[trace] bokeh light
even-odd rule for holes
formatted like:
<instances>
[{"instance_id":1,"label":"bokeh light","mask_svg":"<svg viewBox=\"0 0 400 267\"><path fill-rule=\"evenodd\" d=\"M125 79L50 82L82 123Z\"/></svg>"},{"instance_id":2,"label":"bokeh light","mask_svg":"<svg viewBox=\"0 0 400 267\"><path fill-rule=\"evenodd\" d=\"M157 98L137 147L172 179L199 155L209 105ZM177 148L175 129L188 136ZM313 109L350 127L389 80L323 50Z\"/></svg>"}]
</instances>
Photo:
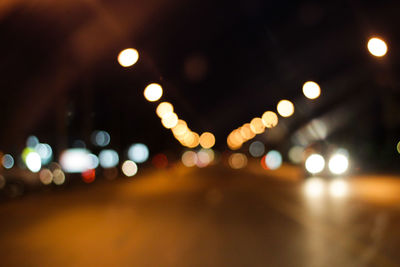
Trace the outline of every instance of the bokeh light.
<instances>
[{"instance_id":1,"label":"bokeh light","mask_svg":"<svg viewBox=\"0 0 400 267\"><path fill-rule=\"evenodd\" d=\"M128 177L132 177L133 176L137 173L138 169L138 168L135 162L130 160L126 160L122 165L121 169L122 169L123 174Z\"/></svg>"},{"instance_id":2,"label":"bokeh light","mask_svg":"<svg viewBox=\"0 0 400 267\"><path fill-rule=\"evenodd\" d=\"M46 164L50 163L53 157L53 152L51 146L48 144L40 143L35 146L35 150L40 156L42 163L42 165L46 165Z\"/></svg>"},{"instance_id":3,"label":"bokeh light","mask_svg":"<svg viewBox=\"0 0 400 267\"><path fill-rule=\"evenodd\" d=\"M26 146L33 149L39 144L39 139L35 136L31 135L33 136L29 136L26 141Z\"/></svg>"},{"instance_id":4,"label":"bokeh light","mask_svg":"<svg viewBox=\"0 0 400 267\"><path fill-rule=\"evenodd\" d=\"M9 154L5 154L2 158L2 164L5 169L11 169L14 165L14 158Z\"/></svg>"},{"instance_id":5,"label":"bokeh light","mask_svg":"<svg viewBox=\"0 0 400 267\"><path fill-rule=\"evenodd\" d=\"M92 161L94 160L92 156L89 156L90 152L86 149L78 148L71 148L73 149L68 149L62 152L60 156L60 160L59 161L61 165L63 170L68 173L81 173L92 167L96 163Z\"/></svg>"},{"instance_id":6,"label":"bokeh light","mask_svg":"<svg viewBox=\"0 0 400 267\"><path fill-rule=\"evenodd\" d=\"M238 130L240 134L244 141L245 140L249 140L255 137L256 134L252 131L250 123L247 123L238 129Z\"/></svg>"},{"instance_id":7,"label":"bokeh light","mask_svg":"<svg viewBox=\"0 0 400 267\"><path fill-rule=\"evenodd\" d=\"M400 155L400 140L397 144L396 149L397 147L397 151Z\"/></svg>"},{"instance_id":8,"label":"bokeh light","mask_svg":"<svg viewBox=\"0 0 400 267\"><path fill-rule=\"evenodd\" d=\"M323 180L321 178L315 177L313 177L306 180L304 186L304 192L307 197L316 198L316 197L320 197L323 195L324 191L325 184Z\"/></svg>"},{"instance_id":9,"label":"bokeh light","mask_svg":"<svg viewBox=\"0 0 400 267\"><path fill-rule=\"evenodd\" d=\"M197 159L197 153L193 151L185 151L182 155L181 159L183 164L187 167L192 167L196 165Z\"/></svg>"},{"instance_id":10,"label":"bokeh light","mask_svg":"<svg viewBox=\"0 0 400 267\"><path fill-rule=\"evenodd\" d=\"M324 169L325 165L325 161L323 157L321 155L317 154L312 154L306 159L305 163L305 167L307 171L313 174L319 173L320 172Z\"/></svg>"},{"instance_id":11,"label":"bokeh light","mask_svg":"<svg viewBox=\"0 0 400 267\"><path fill-rule=\"evenodd\" d=\"M346 172L348 168L349 164L348 157L345 155L340 153L336 153L329 159L328 166L329 170L334 174L342 174Z\"/></svg>"},{"instance_id":12,"label":"bokeh light","mask_svg":"<svg viewBox=\"0 0 400 267\"><path fill-rule=\"evenodd\" d=\"M264 132L265 130L265 126L261 118L255 117L257 118L253 118L250 123L250 129L256 134L260 134Z\"/></svg>"},{"instance_id":13,"label":"bokeh light","mask_svg":"<svg viewBox=\"0 0 400 267\"><path fill-rule=\"evenodd\" d=\"M121 66L125 67L129 67L133 65L137 62L139 58L139 54L137 50L132 48L128 48L128 49L123 50L119 53L118 57L118 61Z\"/></svg>"},{"instance_id":14,"label":"bokeh light","mask_svg":"<svg viewBox=\"0 0 400 267\"><path fill-rule=\"evenodd\" d=\"M182 120L179 119L176 125L172 128L171 129L173 133L174 136L179 140L184 137L184 136L189 130L189 129L186 122Z\"/></svg>"},{"instance_id":15,"label":"bokeh light","mask_svg":"<svg viewBox=\"0 0 400 267\"><path fill-rule=\"evenodd\" d=\"M291 147L288 153L289 160L296 164L302 163L303 157L304 148L300 146L294 146L292 147Z\"/></svg>"},{"instance_id":16,"label":"bokeh light","mask_svg":"<svg viewBox=\"0 0 400 267\"><path fill-rule=\"evenodd\" d=\"M215 137L212 133L208 132L203 132L200 137L199 142L201 146L202 147L206 149L213 147L215 144Z\"/></svg>"},{"instance_id":17,"label":"bokeh light","mask_svg":"<svg viewBox=\"0 0 400 267\"><path fill-rule=\"evenodd\" d=\"M101 130L102 131L96 131L92 133L91 138L92 143L97 146L103 147L107 146L110 142L111 138L109 133L105 131Z\"/></svg>"},{"instance_id":18,"label":"bokeh light","mask_svg":"<svg viewBox=\"0 0 400 267\"><path fill-rule=\"evenodd\" d=\"M146 162L149 156L149 151L148 147L144 144L140 143L136 143L136 144L131 145L128 151L128 158L133 161L137 163L141 163Z\"/></svg>"},{"instance_id":19,"label":"bokeh light","mask_svg":"<svg viewBox=\"0 0 400 267\"><path fill-rule=\"evenodd\" d=\"M266 128L271 128L275 127L278 123L278 117L276 113L271 111L266 111L262 116L262 121Z\"/></svg>"},{"instance_id":20,"label":"bokeh light","mask_svg":"<svg viewBox=\"0 0 400 267\"><path fill-rule=\"evenodd\" d=\"M260 141L255 141L251 143L249 147L249 153L254 157L262 157L265 152L265 148L264 144Z\"/></svg>"},{"instance_id":21,"label":"bokeh light","mask_svg":"<svg viewBox=\"0 0 400 267\"><path fill-rule=\"evenodd\" d=\"M163 118L166 114L171 113L174 111L174 108L172 104L168 102L163 102L159 104L156 109L156 114L161 118Z\"/></svg>"},{"instance_id":22,"label":"bokeh light","mask_svg":"<svg viewBox=\"0 0 400 267\"><path fill-rule=\"evenodd\" d=\"M95 169L89 169L81 173L82 177L82 180L86 183L90 183L94 182L95 178L96 178L96 174Z\"/></svg>"},{"instance_id":23,"label":"bokeh light","mask_svg":"<svg viewBox=\"0 0 400 267\"><path fill-rule=\"evenodd\" d=\"M315 99L319 97L321 93L321 90L319 85L315 82L311 81L306 81L308 82L305 82L302 89L305 96L310 99Z\"/></svg>"},{"instance_id":24,"label":"bokeh light","mask_svg":"<svg viewBox=\"0 0 400 267\"><path fill-rule=\"evenodd\" d=\"M332 197L338 197L336 198L345 197L348 193L349 189L348 187L348 183L342 180L335 180L331 182L329 186L329 192Z\"/></svg>"},{"instance_id":25,"label":"bokeh light","mask_svg":"<svg viewBox=\"0 0 400 267\"><path fill-rule=\"evenodd\" d=\"M156 83L151 83L146 87L144 91L144 95L147 100L151 102L154 102L160 99L163 93L163 89L162 89L161 85L160 85Z\"/></svg>"},{"instance_id":26,"label":"bokeh light","mask_svg":"<svg viewBox=\"0 0 400 267\"><path fill-rule=\"evenodd\" d=\"M177 114L172 112L173 113L168 113L163 116L161 121L163 126L168 129L170 129L178 125L178 119L179 121Z\"/></svg>"},{"instance_id":27,"label":"bokeh light","mask_svg":"<svg viewBox=\"0 0 400 267\"><path fill-rule=\"evenodd\" d=\"M386 44L382 39L374 37L374 38L369 39L367 46L368 49L371 54L377 57L381 57L385 55L386 55L388 49Z\"/></svg>"},{"instance_id":28,"label":"bokeh light","mask_svg":"<svg viewBox=\"0 0 400 267\"><path fill-rule=\"evenodd\" d=\"M30 171L36 173L37 171L38 173L41 168L41 160L40 155L36 152L30 152L26 157L25 162L27 167Z\"/></svg>"},{"instance_id":29,"label":"bokeh light","mask_svg":"<svg viewBox=\"0 0 400 267\"><path fill-rule=\"evenodd\" d=\"M60 169L58 168L53 171L53 180L54 184L59 185L60 185L64 184L65 180L65 175L63 171Z\"/></svg>"},{"instance_id":30,"label":"bokeh light","mask_svg":"<svg viewBox=\"0 0 400 267\"><path fill-rule=\"evenodd\" d=\"M205 150L201 149L198 153L197 151L197 158L196 165L200 168L206 167L207 166L211 163L213 159L211 155Z\"/></svg>"},{"instance_id":31,"label":"bokeh light","mask_svg":"<svg viewBox=\"0 0 400 267\"><path fill-rule=\"evenodd\" d=\"M236 169L242 169L242 168L246 167L247 163L247 158L245 154L241 153L234 153L232 154L231 154L228 160L228 162L231 168Z\"/></svg>"},{"instance_id":32,"label":"bokeh light","mask_svg":"<svg viewBox=\"0 0 400 267\"><path fill-rule=\"evenodd\" d=\"M281 153L275 150L270 150L266 155L265 159L265 163L268 168L272 170L279 169L282 164L282 158Z\"/></svg>"},{"instance_id":33,"label":"bokeh light","mask_svg":"<svg viewBox=\"0 0 400 267\"><path fill-rule=\"evenodd\" d=\"M119 164L119 158L118 154L115 150L109 149L105 149L107 150L102 150L99 155L99 159L101 167L105 168L109 168L114 167Z\"/></svg>"},{"instance_id":34,"label":"bokeh light","mask_svg":"<svg viewBox=\"0 0 400 267\"><path fill-rule=\"evenodd\" d=\"M41 182L45 185L48 185L52 183L53 179L53 173L48 169L42 169L39 174L39 178Z\"/></svg>"},{"instance_id":35,"label":"bokeh light","mask_svg":"<svg viewBox=\"0 0 400 267\"><path fill-rule=\"evenodd\" d=\"M294 111L294 106L292 102L288 100L282 100L278 102L277 106L277 110L279 114L283 117L289 117L293 115Z\"/></svg>"},{"instance_id":36,"label":"bokeh light","mask_svg":"<svg viewBox=\"0 0 400 267\"><path fill-rule=\"evenodd\" d=\"M99 160L97 156L93 154L89 153L91 154L87 154L87 158L88 164L87 169L95 169L97 168L99 164Z\"/></svg>"}]
</instances>

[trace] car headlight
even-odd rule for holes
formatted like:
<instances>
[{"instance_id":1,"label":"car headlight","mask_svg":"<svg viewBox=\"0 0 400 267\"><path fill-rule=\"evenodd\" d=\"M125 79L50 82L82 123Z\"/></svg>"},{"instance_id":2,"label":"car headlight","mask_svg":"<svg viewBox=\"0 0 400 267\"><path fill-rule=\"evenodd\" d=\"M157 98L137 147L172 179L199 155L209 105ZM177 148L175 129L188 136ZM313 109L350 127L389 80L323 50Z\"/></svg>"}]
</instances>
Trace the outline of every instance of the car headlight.
<instances>
[{"instance_id":1,"label":"car headlight","mask_svg":"<svg viewBox=\"0 0 400 267\"><path fill-rule=\"evenodd\" d=\"M334 154L330 159L328 165L330 171L334 174L342 174L347 171L349 164L348 158L346 155L337 153L338 154Z\"/></svg>"},{"instance_id":2,"label":"car headlight","mask_svg":"<svg viewBox=\"0 0 400 267\"><path fill-rule=\"evenodd\" d=\"M313 174L316 174L320 172L324 169L325 165L325 161L323 157L321 155L317 154L312 154L306 159L305 163L305 167L307 171Z\"/></svg>"}]
</instances>

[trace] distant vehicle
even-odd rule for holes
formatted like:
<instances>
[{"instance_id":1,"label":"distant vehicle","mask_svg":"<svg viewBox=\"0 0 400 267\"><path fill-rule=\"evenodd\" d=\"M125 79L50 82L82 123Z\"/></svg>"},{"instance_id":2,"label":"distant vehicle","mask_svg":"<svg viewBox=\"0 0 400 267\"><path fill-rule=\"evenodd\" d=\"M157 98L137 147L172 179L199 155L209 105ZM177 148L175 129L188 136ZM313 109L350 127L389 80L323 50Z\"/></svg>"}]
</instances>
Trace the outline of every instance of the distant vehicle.
<instances>
[{"instance_id":1,"label":"distant vehicle","mask_svg":"<svg viewBox=\"0 0 400 267\"><path fill-rule=\"evenodd\" d=\"M305 173L309 176L321 176L326 177L339 176L344 174L348 171L349 167L349 154L347 150L325 142L317 142L319 143L314 143L307 147L304 151L304 157L303 165Z\"/></svg>"}]
</instances>

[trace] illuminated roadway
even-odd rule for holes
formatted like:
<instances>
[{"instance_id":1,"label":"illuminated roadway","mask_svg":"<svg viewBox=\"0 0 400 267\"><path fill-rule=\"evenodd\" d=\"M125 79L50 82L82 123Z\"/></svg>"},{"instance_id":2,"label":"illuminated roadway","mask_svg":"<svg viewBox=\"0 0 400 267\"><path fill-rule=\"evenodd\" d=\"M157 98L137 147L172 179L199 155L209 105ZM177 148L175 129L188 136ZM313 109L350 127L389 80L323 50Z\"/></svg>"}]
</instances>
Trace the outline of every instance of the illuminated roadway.
<instances>
[{"instance_id":1,"label":"illuminated roadway","mask_svg":"<svg viewBox=\"0 0 400 267\"><path fill-rule=\"evenodd\" d=\"M348 192L339 196L329 195L328 184L324 184L325 191L322 195L306 196L304 182L296 178L299 170L286 166L279 172L266 172L253 165L244 170L235 171L221 164L204 169L188 168L178 165L164 171L145 170L133 178L120 178L115 181L99 181L91 185L31 194L16 200L0 203L0 253L2 266L400 266L400 181L395 177L355 177L348 183Z\"/></svg>"}]
</instances>

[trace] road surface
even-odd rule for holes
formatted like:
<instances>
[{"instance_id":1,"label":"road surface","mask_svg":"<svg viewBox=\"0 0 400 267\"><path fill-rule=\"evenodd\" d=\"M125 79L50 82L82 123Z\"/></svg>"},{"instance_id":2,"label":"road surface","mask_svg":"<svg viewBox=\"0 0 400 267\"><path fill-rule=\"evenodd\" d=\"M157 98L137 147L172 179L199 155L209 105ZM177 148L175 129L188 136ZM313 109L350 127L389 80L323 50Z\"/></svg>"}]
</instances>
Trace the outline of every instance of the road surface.
<instances>
[{"instance_id":1,"label":"road surface","mask_svg":"<svg viewBox=\"0 0 400 267\"><path fill-rule=\"evenodd\" d=\"M243 170L233 170L221 165L200 169L178 165L167 170L145 170L140 175L130 178L119 178L115 181L98 181L90 185L28 195L18 199L0 203L0 261L3 266L230 266L400 266L400 179L393 177L374 176L349 178L334 190L329 182L297 179L289 167L285 167L279 172L267 172L252 166Z\"/></svg>"}]
</instances>

